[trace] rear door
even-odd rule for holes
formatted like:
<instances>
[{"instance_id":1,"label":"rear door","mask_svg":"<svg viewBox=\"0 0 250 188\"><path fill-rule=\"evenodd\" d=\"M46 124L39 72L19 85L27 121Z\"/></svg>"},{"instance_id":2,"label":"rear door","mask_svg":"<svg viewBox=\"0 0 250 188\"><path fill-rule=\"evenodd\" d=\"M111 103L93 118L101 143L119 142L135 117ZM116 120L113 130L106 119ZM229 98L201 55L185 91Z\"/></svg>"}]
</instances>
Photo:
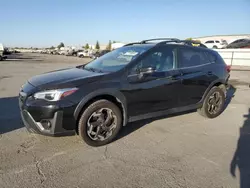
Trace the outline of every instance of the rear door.
<instances>
[{"instance_id":1,"label":"rear door","mask_svg":"<svg viewBox=\"0 0 250 188\"><path fill-rule=\"evenodd\" d=\"M186 106L196 104L200 101L201 101L203 95L210 84L215 78L211 64L211 63L207 57L206 53L202 49L195 47L185 46L181 46L178 51L178 65L177 65L182 74L182 87L180 95L180 102L181 106Z\"/></svg>"}]
</instances>

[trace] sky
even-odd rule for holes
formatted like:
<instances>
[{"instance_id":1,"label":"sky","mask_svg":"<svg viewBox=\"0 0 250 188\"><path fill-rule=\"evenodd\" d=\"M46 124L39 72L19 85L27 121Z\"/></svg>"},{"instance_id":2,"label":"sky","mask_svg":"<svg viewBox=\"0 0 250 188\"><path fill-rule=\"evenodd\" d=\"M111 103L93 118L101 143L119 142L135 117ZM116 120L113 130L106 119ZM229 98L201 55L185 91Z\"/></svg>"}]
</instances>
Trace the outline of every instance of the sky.
<instances>
[{"instance_id":1,"label":"sky","mask_svg":"<svg viewBox=\"0 0 250 188\"><path fill-rule=\"evenodd\" d=\"M136 41L156 37L173 37L182 39L190 37L195 37L215 35L240 34L250 34L250 0L0 0L1 11L0 34L0 42L7 46L14 47L44 47L57 46L61 41L66 45L85 45L86 43L95 44L97 40L102 44L107 44L109 40L114 40L124 42Z\"/></svg>"}]
</instances>

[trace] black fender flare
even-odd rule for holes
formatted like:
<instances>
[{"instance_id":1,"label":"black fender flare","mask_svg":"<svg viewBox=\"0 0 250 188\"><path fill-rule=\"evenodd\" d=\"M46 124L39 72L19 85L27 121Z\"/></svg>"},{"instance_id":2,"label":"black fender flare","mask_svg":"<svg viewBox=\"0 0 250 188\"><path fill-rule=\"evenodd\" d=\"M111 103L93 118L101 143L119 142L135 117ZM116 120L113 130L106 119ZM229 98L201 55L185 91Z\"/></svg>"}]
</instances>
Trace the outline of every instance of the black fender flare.
<instances>
[{"instance_id":1,"label":"black fender flare","mask_svg":"<svg viewBox=\"0 0 250 188\"><path fill-rule=\"evenodd\" d=\"M123 111L123 126L125 126L126 125L128 121L127 112L127 102L125 97L120 91L113 89L108 88L106 89L100 89L93 92L83 97L83 98L77 106L74 112L74 118L77 119L83 107L92 99L99 96L104 95L109 95L113 97L117 100L118 103L120 103Z\"/></svg>"},{"instance_id":2,"label":"black fender flare","mask_svg":"<svg viewBox=\"0 0 250 188\"><path fill-rule=\"evenodd\" d=\"M225 85L226 84L225 80L221 79L216 79L218 80L214 80L205 91L200 102L203 103L203 102L205 99L205 98L210 90L212 90L210 89L216 85L221 84Z\"/></svg>"}]
</instances>

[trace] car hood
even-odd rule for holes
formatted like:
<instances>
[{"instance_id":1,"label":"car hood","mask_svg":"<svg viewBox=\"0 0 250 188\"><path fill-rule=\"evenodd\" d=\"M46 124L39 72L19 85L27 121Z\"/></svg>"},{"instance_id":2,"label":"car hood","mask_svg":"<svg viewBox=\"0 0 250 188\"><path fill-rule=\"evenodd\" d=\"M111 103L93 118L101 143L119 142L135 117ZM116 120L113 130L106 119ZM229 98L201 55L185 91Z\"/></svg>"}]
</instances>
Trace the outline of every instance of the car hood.
<instances>
[{"instance_id":1,"label":"car hood","mask_svg":"<svg viewBox=\"0 0 250 188\"><path fill-rule=\"evenodd\" d=\"M49 72L39 75L35 76L28 80L29 83L36 87L41 88L47 88L45 89L52 88L59 88L65 86L72 86L74 87L78 85L82 84L82 81L88 78L91 78L88 80L94 80L103 75L105 73L100 73L92 72L79 68L69 68L67 69L63 69L51 72Z\"/></svg>"}]
</instances>

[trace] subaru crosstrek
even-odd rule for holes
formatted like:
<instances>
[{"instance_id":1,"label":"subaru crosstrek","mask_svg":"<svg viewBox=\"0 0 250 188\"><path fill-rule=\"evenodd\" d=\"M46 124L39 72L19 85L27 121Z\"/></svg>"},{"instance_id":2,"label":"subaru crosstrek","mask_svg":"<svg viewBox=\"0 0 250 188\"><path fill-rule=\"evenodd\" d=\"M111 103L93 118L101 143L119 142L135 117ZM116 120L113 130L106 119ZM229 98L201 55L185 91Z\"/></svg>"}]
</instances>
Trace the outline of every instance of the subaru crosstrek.
<instances>
[{"instance_id":1,"label":"subaru crosstrek","mask_svg":"<svg viewBox=\"0 0 250 188\"><path fill-rule=\"evenodd\" d=\"M230 67L226 65L220 55L215 51L198 45L192 46L189 40L167 39L158 39L146 40L139 42L131 43L108 53L84 65L80 65L73 68L59 70L32 77L22 87L19 94L19 103L22 119L27 129L33 132L51 136L61 135L78 134L86 143L92 146L100 146L111 142L117 135L122 127L128 123L148 118L152 118L182 111L186 111L196 109L204 116L208 118L215 118L223 112L225 101L228 80L230 75Z\"/></svg>"}]
</instances>

